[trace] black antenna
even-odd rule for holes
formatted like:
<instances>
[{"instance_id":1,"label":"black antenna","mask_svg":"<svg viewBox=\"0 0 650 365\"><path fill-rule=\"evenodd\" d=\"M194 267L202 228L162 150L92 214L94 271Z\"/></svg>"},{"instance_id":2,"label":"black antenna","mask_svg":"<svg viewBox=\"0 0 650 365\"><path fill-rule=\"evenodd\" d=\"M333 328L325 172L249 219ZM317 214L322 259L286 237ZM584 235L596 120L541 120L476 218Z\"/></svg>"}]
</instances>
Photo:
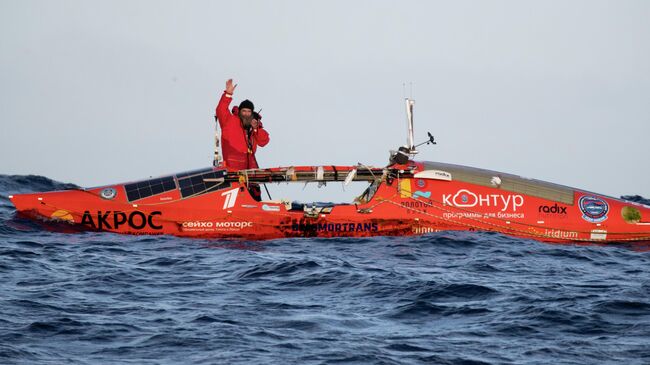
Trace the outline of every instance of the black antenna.
<instances>
[{"instance_id":1,"label":"black antenna","mask_svg":"<svg viewBox=\"0 0 650 365\"><path fill-rule=\"evenodd\" d=\"M429 139L413 147L418 147L424 144L437 144L437 142L435 140L433 135L429 132L427 132Z\"/></svg>"}]
</instances>

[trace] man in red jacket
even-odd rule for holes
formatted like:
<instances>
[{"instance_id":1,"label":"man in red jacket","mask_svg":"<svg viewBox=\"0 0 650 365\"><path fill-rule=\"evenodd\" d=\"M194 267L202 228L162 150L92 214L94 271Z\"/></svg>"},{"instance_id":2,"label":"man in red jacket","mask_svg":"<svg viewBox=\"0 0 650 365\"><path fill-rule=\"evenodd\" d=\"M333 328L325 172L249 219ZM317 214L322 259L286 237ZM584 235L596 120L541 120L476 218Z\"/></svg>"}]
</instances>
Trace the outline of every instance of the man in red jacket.
<instances>
[{"instance_id":1,"label":"man in red jacket","mask_svg":"<svg viewBox=\"0 0 650 365\"><path fill-rule=\"evenodd\" d=\"M238 107L233 108L232 114L229 108L233 93L237 85L233 83L232 78L226 81L226 88L216 108L216 117L222 130L221 139L222 152L225 167L230 170L239 170L259 168L255 155L258 146L262 147L268 144L270 138L268 132L263 128L260 115L254 112L254 104L249 100L242 101ZM258 184L249 184L249 191L255 200L261 201L261 190Z\"/></svg>"},{"instance_id":2,"label":"man in red jacket","mask_svg":"<svg viewBox=\"0 0 650 365\"><path fill-rule=\"evenodd\" d=\"M221 140L222 151L225 167L231 170L239 170L257 168L259 167L256 160L255 155L258 146L262 147L268 144L270 138L268 132L263 128L260 115L254 112L254 106L252 102L248 100L244 100L239 106L239 108L233 108L232 114L229 108L233 93L237 85L233 84L233 80L229 79L226 83L226 87L216 109L216 116L222 131Z\"/></svg>"}]
</instances>

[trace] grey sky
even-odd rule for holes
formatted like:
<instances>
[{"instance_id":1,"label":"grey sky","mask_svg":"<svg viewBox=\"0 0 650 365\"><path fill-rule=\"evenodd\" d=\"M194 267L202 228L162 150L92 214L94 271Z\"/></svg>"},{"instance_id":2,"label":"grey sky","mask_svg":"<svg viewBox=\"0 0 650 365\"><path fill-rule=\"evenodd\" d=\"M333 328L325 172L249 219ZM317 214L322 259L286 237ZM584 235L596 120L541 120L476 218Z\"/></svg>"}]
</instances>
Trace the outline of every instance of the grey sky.
<instances>
[{"instance_id":1,"label":"grey sky","mask_svg":"<svg viewBox=\"0 0 650 365\"><path fill-rule=\"evenodd\" d=\"M234 101L250 98L262 112L272 142L257 153L262 166L309 164L386 164L389 150L406 142L402 83L414 83L416 140L422 140L430 130L440 142L435 148L422 148L419 159L449 162L504 171L613 195L634 194L650 195L650 171L648 167L650 115L650 1L326 1L1 1L0 6L0 154L0 173L42 175L87 186L137 179L211 165L215 106L229 76L239 84Z\"/></svg>"}]
</instances>

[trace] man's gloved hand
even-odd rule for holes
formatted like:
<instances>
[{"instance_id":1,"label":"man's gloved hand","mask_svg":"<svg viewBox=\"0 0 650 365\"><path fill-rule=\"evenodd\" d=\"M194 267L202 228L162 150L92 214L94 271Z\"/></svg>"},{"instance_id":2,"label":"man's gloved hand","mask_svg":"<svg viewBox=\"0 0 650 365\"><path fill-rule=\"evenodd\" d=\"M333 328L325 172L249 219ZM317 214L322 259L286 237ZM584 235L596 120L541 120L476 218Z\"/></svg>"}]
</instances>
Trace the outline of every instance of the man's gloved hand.
<instances>
[{"instance_id":1,"label":"man's gloved hand","mask_svg":"<svg viewBox=\"0 0 650 365\"><path fill-rule=\"evenodd\" d=\"M252 128L257 129L261 120L262 116L258 113L254 111L253 111L252 115L253 119L251 122L251 124Z\"/></svg>"}]
</instances>

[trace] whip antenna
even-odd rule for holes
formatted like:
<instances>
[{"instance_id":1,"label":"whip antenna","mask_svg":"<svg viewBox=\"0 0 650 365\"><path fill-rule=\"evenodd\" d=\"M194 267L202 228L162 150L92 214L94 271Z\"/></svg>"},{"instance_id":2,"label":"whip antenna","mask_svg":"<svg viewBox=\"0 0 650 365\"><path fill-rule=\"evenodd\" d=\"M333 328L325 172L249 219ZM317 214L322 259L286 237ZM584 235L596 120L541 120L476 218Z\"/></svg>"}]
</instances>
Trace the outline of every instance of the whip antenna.
<instances>
[{"instance_id":1,"label":"whip antenna","mask_svg":"<svg viewBox=\"0 0 650 365\"><path fill-rule=\"evenodd\" d=\"M222 156L220 152L220 132L219 125L216 114L215 116L215 146L214 150L213 167L217 167L222 165Z\"/></svg>"}]
</instances>

